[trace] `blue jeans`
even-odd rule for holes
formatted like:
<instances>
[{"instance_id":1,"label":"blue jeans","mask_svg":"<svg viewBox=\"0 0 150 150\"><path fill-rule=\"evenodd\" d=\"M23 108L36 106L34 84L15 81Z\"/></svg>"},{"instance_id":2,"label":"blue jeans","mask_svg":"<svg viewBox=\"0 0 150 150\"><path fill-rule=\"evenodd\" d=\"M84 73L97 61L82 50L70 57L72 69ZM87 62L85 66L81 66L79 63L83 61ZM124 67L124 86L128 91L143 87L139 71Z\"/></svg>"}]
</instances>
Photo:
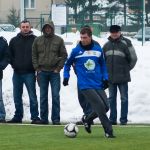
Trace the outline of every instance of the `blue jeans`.
<instances>
[{"instance_id":1,"label":"blue jeans","mask_svg":"<svg viewBox=\"0 0 150 150\"><path fill-rule=\"evenodd\" d=\"M40 93L40 116L42 121L47 122L48 122L48 113L49 115L48 106L48 92L49 82L51 86L52 100L52 107L51 118L52 122L60 122L60 94L59 96L60 88L60 75L59 73L55 73L51 71L41 71L38 76L39 77Z\"/></svg>"},{"instance_id":2,"label":"blue jeans","mask_svg":"<svg viewBox=\"0 0 150 150\"><path fill-rule=\"evenodd\" d=\"M0 80L0 120L5 120L5 118L6 114L4 105L3 101L2 90L2 80Z\"/></svg>"},{"instance_id":3,"label":"blue jeans","mask_svg":"<svg viewBox=\"0 0 150 150\"><path fill-rule=\"evenodd\" d=\"M35 82L36 84L36 78L34 73L22 74L18 74L14 72L13 77L13 92L15 107L16 111L15 112L14 118L17 120L22 120L23 116L23 102L22 98L23 90L23 86L25 83L25 87L26 86L29 97L30 102L30 106L31 120L35 120L38 119L39 114L38 109L38 105L36 91Z\"/></svg>"},{"instance_id":4,"label":"blue jeans","mask_svg":"<svg viewBox=\"0 0 150 150\"><path fill-rule=\"evenodd\" d=\"M109 118L111 122L117 122L117 87L119 88L121 99L121 111L120 122L123 123L127 123L128 119L127 121L128 109L128 83L123 83L119 84L110 84L109 87L109 94L110 110L110 116Z\"/></svg>"},{"instance_id":5,"label":"blue jeans","mask_svg":"<svg viewBox=\"0 0 150 150\"><path fill-rule=\"evenodd\" d=\"M92 111L92 110L91 106L82 94L78 88L78 97L79 103L83 111L84 115L88 116Z\"/></svg>"}]
</instances>

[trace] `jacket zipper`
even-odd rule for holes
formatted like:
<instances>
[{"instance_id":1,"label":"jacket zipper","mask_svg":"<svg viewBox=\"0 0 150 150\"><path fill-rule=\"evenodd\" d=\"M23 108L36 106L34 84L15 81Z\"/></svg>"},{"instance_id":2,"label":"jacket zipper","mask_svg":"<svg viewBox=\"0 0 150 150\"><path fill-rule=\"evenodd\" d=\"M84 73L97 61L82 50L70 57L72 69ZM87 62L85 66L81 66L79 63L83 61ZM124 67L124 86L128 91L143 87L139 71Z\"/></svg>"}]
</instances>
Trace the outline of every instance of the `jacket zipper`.
<instances>
[{"instance_id":1,"label":"jacket zipper","mask_svg":"<svg viewBox=\"0 0 150 150\"><path fill-rule=\"evenodd\" d=\"M113 49L112 62L112 81L114 81L114 72L113 74L114 70L114 54L115 44L116 43L112 42Z\"/></svg>"}]
</instances>

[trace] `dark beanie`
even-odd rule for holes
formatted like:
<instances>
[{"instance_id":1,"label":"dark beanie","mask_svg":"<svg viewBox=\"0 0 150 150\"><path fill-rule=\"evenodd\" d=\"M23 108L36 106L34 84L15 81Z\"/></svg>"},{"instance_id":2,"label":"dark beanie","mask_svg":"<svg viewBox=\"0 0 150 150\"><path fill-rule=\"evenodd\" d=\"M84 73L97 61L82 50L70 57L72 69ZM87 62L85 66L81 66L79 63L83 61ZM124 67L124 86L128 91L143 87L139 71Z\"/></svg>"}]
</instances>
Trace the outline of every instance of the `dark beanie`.
<instances>
[{"instance_id":1,"label":"dark beanie","mask_svg":"<svg viewBox=\"0 0 150 150\"><path fill-rule=\"evenodd\" d=\"M121 27L118 25L112 25L111 27L110 25L110 30L108 31L112 32L110 33L117 32L121 31Z\"/></svg>"}]
</instances>

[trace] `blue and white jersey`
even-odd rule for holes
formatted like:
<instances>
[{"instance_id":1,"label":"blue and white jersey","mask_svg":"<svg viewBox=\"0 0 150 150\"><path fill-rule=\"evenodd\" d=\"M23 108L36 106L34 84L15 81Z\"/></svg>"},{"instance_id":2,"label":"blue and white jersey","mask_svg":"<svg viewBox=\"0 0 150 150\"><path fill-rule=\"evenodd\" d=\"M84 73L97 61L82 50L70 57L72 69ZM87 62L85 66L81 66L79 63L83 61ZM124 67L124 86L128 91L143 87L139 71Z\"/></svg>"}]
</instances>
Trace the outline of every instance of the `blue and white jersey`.
<instances>
[{"instance_id":1,"label":"blue and white jersey","mask_svg":"<svg viewBox=\"0 0 150 150\"><path fill-rule=\"evenodd\" d=\"M103 52L101 48L98 44L94 42L93 47L92 46L91 50L84 50L79 43L72 51L70 55L65 64L64 69L64 78L68 78L69 80L70 74L70 69L73 64L77 77L78 86L80 90L85 89L102 89L102 80L108 80L108 75L104 58Z\"/></svg>"}]
</instances>

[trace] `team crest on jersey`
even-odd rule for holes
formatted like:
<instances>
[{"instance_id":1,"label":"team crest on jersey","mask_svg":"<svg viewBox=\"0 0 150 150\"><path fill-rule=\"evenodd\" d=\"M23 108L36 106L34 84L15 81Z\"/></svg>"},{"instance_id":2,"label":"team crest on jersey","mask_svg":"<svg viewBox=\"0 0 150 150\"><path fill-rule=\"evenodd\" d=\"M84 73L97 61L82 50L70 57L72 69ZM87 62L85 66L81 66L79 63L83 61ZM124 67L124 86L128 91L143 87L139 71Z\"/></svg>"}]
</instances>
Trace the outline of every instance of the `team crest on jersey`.
<instances>
[{"instance_id":1,"label":"team crest on jersey","mask_svg":"<svg viewBox=\"0 0 150 150\"><path fill-rule=\"evenodd\" d=\"M95 62L93 60L89 59L85 62L87 63L84 63L85 68L90 71L91 71L95 69Z\"/></svg>"}]
</instances>

